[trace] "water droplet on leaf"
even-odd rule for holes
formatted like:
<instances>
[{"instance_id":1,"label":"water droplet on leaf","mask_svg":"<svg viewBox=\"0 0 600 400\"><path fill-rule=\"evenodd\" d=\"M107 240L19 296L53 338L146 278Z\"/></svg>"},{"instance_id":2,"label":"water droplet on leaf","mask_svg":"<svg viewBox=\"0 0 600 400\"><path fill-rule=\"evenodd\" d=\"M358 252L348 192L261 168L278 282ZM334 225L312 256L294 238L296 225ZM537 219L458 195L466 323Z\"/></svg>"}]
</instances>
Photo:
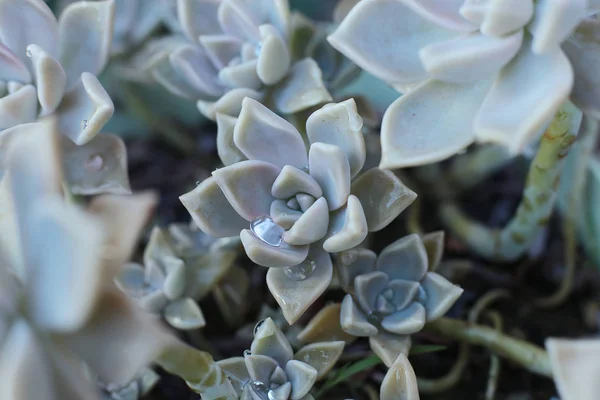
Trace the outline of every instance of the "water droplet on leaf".
<instances>
[{"instance_id":1,"label":"water droplet on leaf","mask_svg":"<svg viewBox=\"0 0 600 400\"><path fill-rule=\"evenodd\" d=\"M89 156L85 164L86 168L92 171L97 171L101 170L104 164L104 160L103 159L100 155L94 154L90 156Z\"/></svg>"},{"instance_id":2,"label":"water droplet on leaf","mask_svg":"<svg viewBox=\"0 0 600 400\"><path fill-rule=\"evenodd\" d=\"M252 392L255 394L262 400L271 400L269 396L270 389L262 382L260 381L253 381L249 383Z\"/></svg>"},{"instance_id":3,"label":"water droplet on leaf","mask_svg":"<svg viewBox=\"0 0 600 400\"><path fill-rule=\"evenodd\" d=\"M268 216L263 216L255 218L251 223L250 226L251 231L261 240L265 243L272 246L277 247L281 245L283 236L285 231L282 227L277 224Z\"/></svg>"},{"instance_id":4,"label":"water droplet on leaf","mask_svg":"<svg viewBox=\"0 0 600 400\"><path fill-rule=\"evenodd\" d=\"M298 281L304 280L311 275L314 271L316 267L316 262L308 259L303 262L295 266L289 267L285 267L284 270L285 275L291 279Z\"/></svg>"},{"instance_id":5,"label":"water droplet on leaf","mask_svg":"<svg viewBox=\"0 0 600 400\"><path fill-rule=\"evenodd\" d=\"M244 349L243 355L244 357L249 356L252 354L250 350L246 349L245 351Z\"/></svg>"},{"instance_id":6,"label":"water droplet on leaf","mask_svg":"<svg viewBox=\"0 0 600 400\"><path fill-rule=\"evenodd\" d=\"M265 319L261 320L260 320L255 326L253 331L255 336L256 336L257 333L261 326L265 321Z\"/></svg>"},{"instance_id":7,"label":"water droplet on leaf","mask_svg":"<svg viewBox=\"0 0 600 400\"><path fill-rule=\"evenodd\" d=\"M26 51L26 55L28 58L32 58L32 53L29 47L28 49L27 47Z\"/></svg>"}]
</instances>

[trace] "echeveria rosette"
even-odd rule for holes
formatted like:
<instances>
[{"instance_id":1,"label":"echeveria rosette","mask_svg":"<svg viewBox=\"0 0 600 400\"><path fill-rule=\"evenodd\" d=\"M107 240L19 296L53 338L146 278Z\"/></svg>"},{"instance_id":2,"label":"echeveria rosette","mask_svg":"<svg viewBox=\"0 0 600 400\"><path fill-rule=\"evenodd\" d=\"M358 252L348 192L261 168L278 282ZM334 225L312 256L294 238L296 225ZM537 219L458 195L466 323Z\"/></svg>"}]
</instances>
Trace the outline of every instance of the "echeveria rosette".
<instances>
[{"instance_id":1,"label":"echeveria rosette","mask_svg":"<svg viewBox=\"0 0 600 400\"><path fill-rule=\"evenodd\" d=\"M61 132L78 145L82 145L91 141L112 116L114 109L112 101L95 76L103 69L107 61L112 37L114 10L114 0L91 2L82 1L72 4L64 10L58 21L45 3L38 0L0 0L0 96L0 130L26 123L35 122L38 118L52 114L57 116Z\"/></svg>"},{"instance_id":2,"label":"echeveria rosette","mask_svg":"<svg viewBox=\"0 0 600 400\"><path fill-rule=\"evenodd\" d=\"M343 300L340 313L340 322L343 330L355 336L368 337L373 350L389 368L401 353L407 355L410 348L410 335L419 332L427 322L443 316L463 292L461 288L453 284L437 273L429 271L428 252L422 238L414 234L398 240L384 249L378 257L372 251L365 249L356 249L349 261L345 261L342 253L338 271L342 281L351 285L346 287L349 292ZM428 240L436 240L430 235Z\"/></svg>"},{"instance_id":3,"label":"echeveria rosette","mask_svg":"<svg viewBox=\"0 0 600 400\"><path fill-rule=\"evenodd\" d=\"M475 141L499 143L518 153L549 124L558 108L568 99L573 87L574 77L572 65L591 65L578 59L582 51L573 48L565 53L560 44L570 48L569 35L597 9L586 0L557 1L553 0L450 0L446 1L422 0L361 0L345 18L336 32L329 37L330 43L364 69L407 93L394 102L386 111L382 127L383 167L402 167L436 162L456 153ZM583 90L583 98L596 94ZM590 72L585 71L583 80L590 78ZM587 55L586 61L596 56Z\"/></svg>"},{"instance_id":4,"label":"echeveria rosette","mask_svg":"<svg viewBox=\"0 0 600 400\"><path fill-rule=\"evenodd\" d=\"M294 354L293 350L285 336L271 318L267 318L257 326L250 350L245 353L243 357L235 357L216 362L228 377L237 398L247 400L314 400L313 396L309 393L316 381L324 377L335 364L343 352L344 342L338 341L309 344Z\"/></svg>"},{"instance_id":5,"label":"echeveria rosette","mask_svg":"<svg viewBox=\"0 0 600 400\"><path fill-rule=\"evenodd\" d=\"M176 329L185 330L197 329L205 326L205 318L197 302L208 294L229 271L237 255L236 246L239 242L238 238L213 239L202 232L194 232L187 226L173 224L167 230L156 227L152 230L149 242L144 253L144 266L136 263L125 264L116 281L119 288L137 301L144 310L157 314L162 314L167 322Z\"/></svg>"},{"instance_id":6,"label":"echeveria rosette","mask_svg":"<svg viewBox=\"0 0 600 400\"><path fill-rule=\"evenodd\" d=\"M290 12L287 0L250 1L246 0L177 0L178 17L185 37L173 36L158 39L148 44L143 53L132 62L176 95L197 101L198 108L207 118L215 119L218 112L234 116L238 116L243 98L250 97L257 99L268 97L280 113L289 114L332 100L321 80L321 72L314 60L307 58L293 63L289 47L290 23Z\"/></svg>"},{"instance_id":7,"label":"echeveria rosette","mask_svg":"<svg viewBox=\"0 0 600 400\"><path fill-rule=\"evenodd\" d=\"M58 135L54 130L38 128L10 140L6 156L7 174L0 187L0 200L3 212L0 221L4 234L0 239L2 263L0 267L0 336L4 336L0 343L0 398L8 400L46 399L98 399L100 394L92 382L84 377L82 369L83 364L101 381L119 384L130 381L145 365L153 360L171 340L154 318L143 313L111 284L112 274L131 256L140 233L157 201L153 194L130 196L97 196L84 210L62 199L60 165L58 150Z\"/></svg>"},{"instance_id":8,"label":"echeveria rosette","mask_svg":"<svg viewBox=\"0 0 600 400\"><path fill-rule=\"evenodd\" d=\"M239 234L247 254L254 263L270 268L267 274L267 283L289 323L294 323L331 283L333 268L329 254L344 251L359 245L369 233L384 228L416 198L416 194L409 189L391 172L374 168L361 174L366 155L361 120L353 100L324 106L309 117L306 124L308 151L303 137L294 126L251 98L245 98L238 119L219 115L218 149L225 167L214 171L212 176L180 198L201 230L215 236L228 236Z\"/></svg>"}]
</instances>

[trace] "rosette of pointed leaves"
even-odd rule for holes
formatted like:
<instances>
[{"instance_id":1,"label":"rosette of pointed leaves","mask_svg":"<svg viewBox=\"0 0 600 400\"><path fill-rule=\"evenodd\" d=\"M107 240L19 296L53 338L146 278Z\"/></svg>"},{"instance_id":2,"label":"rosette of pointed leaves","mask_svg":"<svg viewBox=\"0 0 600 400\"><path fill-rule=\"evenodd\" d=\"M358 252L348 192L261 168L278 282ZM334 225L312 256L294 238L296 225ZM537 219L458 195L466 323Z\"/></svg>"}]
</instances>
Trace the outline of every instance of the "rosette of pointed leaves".
<instances>
[{"instance_id":1,"label":"rosette of pointed leaves","mask_svg":"<svg viewBox=\"0 0 600 400\"><path fill-rule=\"evenodd\" d=\"M343 352L344 342L326 342L307 345L294 354L292 348L284 335L271 318L267 318L257 326L254 339L251 345L250 351L246 351L243 357L236 357L216 362L227 375L238 398L252 400L314 400L313 396L309 393L316 381L324 377L335 364Z\"/></svg>"},{"instance_id":2,"label":"rosette of pointed leaves","mask_svg":"<svg viewBox=\"0 0 600 400\"><path fill-rule=\"evenodd\" d=\"M262 99L267 89L277 111L289 114L332 100L321 80L321 72L314 60L307 58L293 63L289 49L290 13L287 0L250 1L244 0L178 0L177 11L181 27L187 39L177 36L172 36L158 39L148 44L143 52L132 62L177 95L197 101L198 109L209 118L215 119L217 112L235 116L239 113L242 99L246 97Z\"/></svg>"},{"instance_id":3,"label":"rosette of pointed leaves","mask_svg":"<svg viewBox=\"0 0 600 400\"><path fill-rule=\"evenodd\" d=\"M229 271L237 255L236 246L239 242L239 238L225 238L217 240L199 232L192 232L188 226L171 225L168 232L158 227L154 228L144 254L144 266L134 263L126 264L117 278L117 285L132 298L136 299L143 309L153 313L162 314L167 322L176 329L187 330L205 327L205 319L197 301L206 296L213 288Z\"/></svg>"},{"instance_id":4,"label":"rosette of pointed leaves","mask_svg":"<svg viewBox=\"0 0 600 400\"><path fill-rule=\"evenodd\" d=\"M586 0L559 1L551 0L451 0L447 1L419 0L363 0L358 3L344 19L336 32L329 37L330 43L364 69L407 93L392 104L384 116L382 128L383 167L401 167L435 162L451 156L475 141L502 143L514 152L519 152L549 124L558 108L569 98L574 82L573 65L581 83L575 99L598 104L596 83L590 91L584 82L596 82L586 67L599 57L595 35L577 34L573 43L565 40L596 8Z\"/></svg>"},{"instance_id":5,"label":"rosette of pointed leaves","mask_svg":"<svg viewBox=\"0 0 600 400\"><path fill-rule=\"evenodd\" d=\"M329 254L347 250L360 244L370 231L377 231L386 226L416 198L416 194L409 189L391 172L374 168L360 175L365 159L365 143L361 132L362 122L353 100L327 105L312 114L306 124L308 151L302 136L292 125L253 99L245 98L238 118L219 115L218 152L226 167L213 171L214 175L180 198L201 230L215 236L240 235L246 253L253 262L271 269L267 272L267 284L290 323L295 322L312 302L325 291L331 281L333 268Z\"/></svg>"},{"instance_id":6,"label":"rosette of pointed leaves","mask_svg":"<svg viewBox=\"0 0 600 400\"><path fill-rule=\"evenodd\" d=\"M340 314L340 322L343 330L355 336L369 337L371 347L389 368L400 354L407 354L410 347L410 335L420 331L426 322L443 316L463 292L461 288L453 284L437 273L428 271L429 262L426 247L419 235L413 234L400 239L385 248L378 258L372 251L365 249L355 249L348 260L344 260L345 253L340 256L341 264L338 269L342 282L349 284L349 291L342 303ZM428 240L436 239L430 236Z\"/></svg>"},{"instance_id":7,"label":"rosette of pointed leaves","mask_svg":"<svg viewBox=\"0 0 600 400\"><path fill-rule=\"evenodd\" d=\"M78 145L86 144L94 137L112 116L114 109L112 101L95 76L103 69L107 61L112 37L114 6L113 0L90 2L81 1L71 5L64 10L58 21L45 3L38 0L0 0L0 96L0 130L35 121L40 117L56 113L61 132Z\"/></svg>"},{"instance_id":8,"label":"rosette of pointed leaves","mask_svg":"<svg viewBox=\"0 0 600 400\"><path fill-rule=\"evenodd\" d=\"M45 399L99 399L100 394L95 385L84 377L82 369L83 364L102 382L124 383L130 381L143 366L152 361L170 340L154 319L143 313L112 285L112 275L132 253L139 234L158 199L150 194L127 197L101 196L92 200L87 211L66 203L62 198L60 168L57 149L58 134L50 129L42 129L36 123L30 131L11 140L6 162L9 170L0 191L3 214L0 219L3 234L0 240L2 263L0 270L0 336L5 335L0 344L0 398L8 400Z\"/></svg>"}]
</instances>

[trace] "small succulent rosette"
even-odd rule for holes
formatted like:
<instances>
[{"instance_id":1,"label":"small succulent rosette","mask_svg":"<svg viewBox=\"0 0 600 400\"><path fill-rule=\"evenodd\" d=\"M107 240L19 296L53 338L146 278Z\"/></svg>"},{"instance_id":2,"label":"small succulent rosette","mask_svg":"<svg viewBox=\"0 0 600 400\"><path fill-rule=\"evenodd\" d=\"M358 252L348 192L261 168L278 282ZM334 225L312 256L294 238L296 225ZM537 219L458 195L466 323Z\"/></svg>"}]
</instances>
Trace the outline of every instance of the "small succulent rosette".
<instances>
[{"instance_id":1,"label":"small succulent rosette","mask_svg":"<svg viewBox=\"0 0 600 400\"><path fill-rule=\"evenodd\" d=\"M146 394L152 390L159 380L160 376L150 368L144 368L132 381L127 384L117 385L100 385L103 391L103 400L139 400Z\"/></svg>"},{"instance_id":2,"label":"small succulent rosette","mask_svg":"<svg viewBox=\"0 0 600 400\"><path fill-rule=\"evenodd\" d=\"M229 236L239 234L247 255L255 263L269 268L266 282L289 323L294 323L302 314L326 289L331 281L333 269L330 254L350 249L364 241L368 233L385 227L416 198L416 194L409 189L391 172L374 168L361 174L365 158L365 142L361 132L362 122L353 100L327 105L312 114L306 124L308 150L303 137L294 126L251 98L245 98L238 118L219 116L218 148L220 157L227 167L218 169L192 191L181 196L181 200L202 231L217 236Z\"/></svg>"},{"instance_id":3,"label":"small succulent rosette","mask_svg":"<svg viewBox=\"0 0 600 400\"><path fill-rule=\"evenodd\" d=\"M369 337L372 350L390 367L395 361L399 354L407 355L410 348L410 335L419 332L427 322L443 316L463 292L461 288L453 284L437 273L428 270L429 264L428 253L422 237L412 234L396 241L384 249L378 257L372 251L365 249L352 250L351 254L341 254L338 269L342 283L347 285L348 293L342 303L340 313L340 323L343 330L350 334L361 337Z\"/></svg>"},{"instance_id":4,"label":"small succulent rosette","mask_svg":"<svg viewBox=\"0 0 600 400\"><path fill-rule=\"evenodd\" d=\"M235 393L235 398L247 400L311 400L315 398L309 393L316 381L324 377L333 367L343 352L344 341L315 343L305 346L295 353L284 335L271 318L267 318L256 327L255 336L250 349L246 351L243 357L235 357L216 362L227 376L232 389Z\"/></svg>"},{"instance_id":5,"label":"small succulent rosette","mask_svg":"<svg viewBox=\"0 0 600 400\"><path fill-rule=\"evenodd\" d=\"M280 113L291 114L330 101L331 97L322 82L320 69L314 60L307 58L294 62L290 52L290 12L287 0L248 1L240 0L180 0L177 5L179 21L185 37L174 35L157 39L148 43L144 50L132 60L131 67L142 71L177 95L196 101L199 109L206 117L215 120L217 112L237 116L240 110L242 100L246 97L261 99L268 97Z\"/></svg>"},{"instance_id":6,"label":"small succulent rosette","mask_svg":"<svg viewBox=\"0 0 600 400\"><path fill-rule=\"evenodd\" d=\"M600 20L588 17L598 11L597 5L587 0L554 1L550 0L485 0L362 0L355 5L329 39L332 45L364 69L406 93L391 105L384 116L382 128L383 167L394 168L432 163L450 157L475 141L500 143L516 153L521 151L546 128L558 109L569 97L586 112L600 115L600 86L597 82L594 65L600 60L599 45Z\"/></svg>"},{"instance_id":7,"label":"small succulent rosette","mask_svg":"<svg viewBox=\"0 0 600 400\"><path fill-rule=\"evenodd\" d=\"M126 264L117 277L116 282L118 287L137 301L145 311L163 315L168 324L177 329L184 330L198 329L206 326L204 316L197 302L208 294L230 270L237 256L238 238L230 238L216 239L192 228L188 225L173 224L167 230L156 227L152 230L150 240L144 252L144 265L133 263Z\"/></svg>"}]
</instances>

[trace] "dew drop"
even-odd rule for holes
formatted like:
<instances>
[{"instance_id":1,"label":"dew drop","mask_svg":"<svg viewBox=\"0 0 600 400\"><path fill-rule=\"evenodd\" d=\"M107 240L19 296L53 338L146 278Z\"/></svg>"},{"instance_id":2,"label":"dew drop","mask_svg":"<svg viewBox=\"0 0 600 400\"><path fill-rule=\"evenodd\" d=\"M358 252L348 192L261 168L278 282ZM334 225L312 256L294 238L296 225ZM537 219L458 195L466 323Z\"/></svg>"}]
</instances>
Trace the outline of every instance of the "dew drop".
<instances>
[{"instance_id":1,"label":"dew drop","mask_svg":"<svg viewBox=\"0 0 600 400\"><path fill-rule=\"evenodd\" d=\"M269 400L277 400L277 396L275 392L273 390L269 390L267 396Z\"/></svg>"},{"instance_id":2,"label":"dew drop","mask_svg":"<svg viewBox=\"0 0 600 400\"><path fill-rule=\"evenodd\" d=\"M247 350L244 350L243 355L244 357L249 356L252 354L250 350L249 349L245 349Z\"/></svg>"},{"instance_id":3,"label":"dew drop","mask_svg":"<svg viewBox=\"0 0 600 400\"><path fill-rule=\"evenodd\" d=\"M259 57L262 49L263 45L262 41L258 43L255 48L255 53L254 53L256 57Z\"/></svg>"},{"instance_id":4,"label":"dew drop","mask_svg":"<svg viewBox=\"0 0 600 400\"><path fill-rule=\"evenodd\" d=\"M84 130L88 127L88 120L82 120L81 125L81 129Z\"/></svg>"},{"instance_id":5,"label":"dew drop","mask_svg":"<svg viewBox=\"0 0 600 400\"><path fill-rule=\"evenodd\" d=\"M32 58L32 53L30 48L27 48L26 51L26 55L28 58Z\"/></svg>"},{"instance_id":6,"label":"dew drop","mask_svg":"<svg viewBox=\"0 0 600 400\"><path fill-rule=\"evenodd\" d=\"M88 170L95 171L100 171L102 168L104 164L104 160L101 156L97 154L92 154L94 155L89 156L87 160L85 165Z\"/></svg>"},{"instance_id":7,"label":"dew drop","mask_svg":"<svg viewBox=\"0 0 600 400\"><path fill-rule=\"evenodd\" d=\"M285 267L284 270L285 275L291 279L298 281L304 280L311 275L314 271L316 267L316 262L308 259L303 262L295 266L289 267Z\"/></svg>"},{"instance_id":8,"label":"dew drop","mask_svg":"<svg viewBox=\"0 0 600 400\"><path fill-rule=\"evenodd\" d=\"M196 187L197 186L200 185L201 181L199 181L199 180L195 182Z\"/></svg>"},{"instance_id":9,"label":"dew drop","mask_svg":"<svg viewBox=\"0 0 600 400\"><path fill-rule=\"evenodd\" d=\"M309 173L310 170L309 165L305 165L305 166L301 168L302 171L306 173Z\"/></svg>"},{"instance_id":10,"label":"dew drop","mask_svg":"<svg viewBox=\"0 0 600 400\"><path fill-rule=\"evenodd\" d=\"M263 382L259 381L251 381L249 384L252 391L255 394L262 400L271 400L269 396L269 392L270 392L269 388Z\"/></svg>"},{"instance_id":11,"label":"dew drop","mask_svg":"<svg viewBox=\"0 0 600 400\"><path fill-rule=\"evenodd\" d=\"M251 231L261 240L265 243L272 246L277 247L281 245L283 236L285 231L282 227L277 224L268 216L263 216L255 218L251 223L250 226Z\"/></svg>"},{"instance_id":12,"label":"dew drop","mask_svg":"<svg viewBox=\"0 0 600 400\"><path fill-rule=\"evenodd\" d=\"M371 324L378 325L380 324L383 318L381 314L374 310L372 310L367 313L367 319Z\"/></svg>"},{"instance_id":13,"label":"dew drop","mask_svg":"<svg viewBox=\"0 0 600 400\"><path fill-rule=\"evenodd\" d=\"M260 328L265 321L265 319L261 320L255 325L253 332L255 337L257 333Z\"/></svg>"}]
</instances>

